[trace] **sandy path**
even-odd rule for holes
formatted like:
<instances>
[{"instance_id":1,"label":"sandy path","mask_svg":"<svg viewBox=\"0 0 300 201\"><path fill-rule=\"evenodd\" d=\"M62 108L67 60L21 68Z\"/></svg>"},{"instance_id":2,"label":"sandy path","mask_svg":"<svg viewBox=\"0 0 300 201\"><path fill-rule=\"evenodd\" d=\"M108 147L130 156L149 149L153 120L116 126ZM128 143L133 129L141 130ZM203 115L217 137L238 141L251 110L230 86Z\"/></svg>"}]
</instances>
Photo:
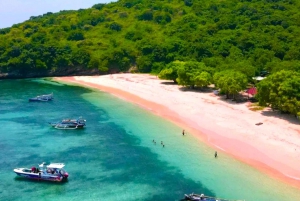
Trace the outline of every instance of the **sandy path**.
<instances>
[{"instance_id":1,"label":"sandy path","mask_svg":"<svg viewBox=\"0 0 300 201\"><path fill-rule=\"evenodd\" d=\"M241 103L237 104L220 96L216 96L210 92L189 91L176 85L169 81L164 81L160 80L154 76L139 74L113 74L115 75L95 76L77 76L73 77L55 78L58 80L69 82L74 82L83 85L97 88L101 90L115 95L128 101L133 102L153 112L178 124L188 131L194 134L219 151L223 151L271 175L300 188L300 126L296 119L290 116L278 114L271 111L255 112L249 110L249 103ZM254 125L259 122L263 122L261 126Z\"/></svg>"}]
</instances>

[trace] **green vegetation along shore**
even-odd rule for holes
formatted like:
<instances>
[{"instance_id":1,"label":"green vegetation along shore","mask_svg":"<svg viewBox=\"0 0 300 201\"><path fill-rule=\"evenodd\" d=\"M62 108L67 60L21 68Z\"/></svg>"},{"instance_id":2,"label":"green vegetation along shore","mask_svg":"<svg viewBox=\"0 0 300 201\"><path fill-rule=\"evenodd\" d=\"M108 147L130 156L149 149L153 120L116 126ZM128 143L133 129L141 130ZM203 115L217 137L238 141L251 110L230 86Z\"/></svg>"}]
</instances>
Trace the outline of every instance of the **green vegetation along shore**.
<instances>
[{"instance_id":1,"label":"green vegetation along shore","mask_svg":"<svg viewBox=\"0 0 300 201\"><path fill-rule=\"evenodd\" d=\"M96 4L92 8L75 11L62 11L58 13L47 13L41 16L32 16L29 20L5 29L0 29L0 78L16 78L50 76L104 74L122 72L137 72L159 74L161 78L167 78L186 86L198 86L203 87L211 83L221 88L225 93L234 94L245 88L248 83L252 81L252 77L267 71L272 74L258 85L258 99L261 104L297 115L300 110L300 77L300 37L300 19L300 2L295 0L234 0L230 1L210 0L121 0L117 2L106 4Z\"/></svg>"}]
</instances>

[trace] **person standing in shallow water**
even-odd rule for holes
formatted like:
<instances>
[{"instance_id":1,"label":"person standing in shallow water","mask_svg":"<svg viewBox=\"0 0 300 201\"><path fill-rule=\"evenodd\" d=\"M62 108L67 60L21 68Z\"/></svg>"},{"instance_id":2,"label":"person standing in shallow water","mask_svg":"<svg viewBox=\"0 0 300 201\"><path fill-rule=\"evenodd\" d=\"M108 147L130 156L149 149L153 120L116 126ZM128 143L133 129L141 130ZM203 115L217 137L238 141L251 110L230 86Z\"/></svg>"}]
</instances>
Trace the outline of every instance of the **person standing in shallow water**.
<instances>
[{"instance_id":1,"label":"person standing in shallow water","mask_svg":"<svg viewBox=\"0 0 300 201\"><path fill-rule=\"evenodd\" d=\"M215 156L214 154L215 158L217 158L218 154L217 155L217 151L215 151Z\"/></svg>"},{"instance_id":2,"label":"person standing in shallow water","mask_svg":"<svg viewBox=\"0 0 300 201\"><path fill-rule=\"evenodd\" d=\"M182 133L183 137L185 134L185 130L183 130Z\"/></svg>"}]
</instances>

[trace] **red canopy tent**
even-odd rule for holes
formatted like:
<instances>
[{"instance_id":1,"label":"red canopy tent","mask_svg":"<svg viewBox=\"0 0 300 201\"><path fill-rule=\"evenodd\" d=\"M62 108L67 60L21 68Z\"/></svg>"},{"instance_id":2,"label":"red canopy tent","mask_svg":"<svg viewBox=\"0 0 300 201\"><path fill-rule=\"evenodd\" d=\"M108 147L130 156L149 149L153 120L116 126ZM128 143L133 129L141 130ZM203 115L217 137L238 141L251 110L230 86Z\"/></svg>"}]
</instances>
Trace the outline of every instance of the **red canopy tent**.
<instances>
[{"instance_id":1,"label":"red canopy tent","mask_svg":"<svg viewBox=\"0 0 300 201\"><path fill-rule=\"evenodd\" d=\"M253 95L257 94L257 89L254 87L247 89L247 93Z\"/></svg>"}]
</instances>

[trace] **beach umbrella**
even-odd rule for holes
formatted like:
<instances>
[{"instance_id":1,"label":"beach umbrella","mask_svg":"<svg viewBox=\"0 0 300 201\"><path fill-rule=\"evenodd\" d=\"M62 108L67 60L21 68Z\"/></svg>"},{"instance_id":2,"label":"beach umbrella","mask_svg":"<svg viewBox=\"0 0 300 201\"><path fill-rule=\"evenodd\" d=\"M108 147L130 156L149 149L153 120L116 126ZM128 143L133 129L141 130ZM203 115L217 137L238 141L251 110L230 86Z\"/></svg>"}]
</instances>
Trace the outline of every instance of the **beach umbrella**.
<instances>
[{"instance_id":1,"label":"beach umbrella","mask_svg":"<svg viewBox=\"0 0 300 201\"><path fill-rule=\"evenodd\" d=\"M247 89L247 93L253 95L255 95L257 93L257 89L254 87Z\"/></svg>"}]
</instances>

